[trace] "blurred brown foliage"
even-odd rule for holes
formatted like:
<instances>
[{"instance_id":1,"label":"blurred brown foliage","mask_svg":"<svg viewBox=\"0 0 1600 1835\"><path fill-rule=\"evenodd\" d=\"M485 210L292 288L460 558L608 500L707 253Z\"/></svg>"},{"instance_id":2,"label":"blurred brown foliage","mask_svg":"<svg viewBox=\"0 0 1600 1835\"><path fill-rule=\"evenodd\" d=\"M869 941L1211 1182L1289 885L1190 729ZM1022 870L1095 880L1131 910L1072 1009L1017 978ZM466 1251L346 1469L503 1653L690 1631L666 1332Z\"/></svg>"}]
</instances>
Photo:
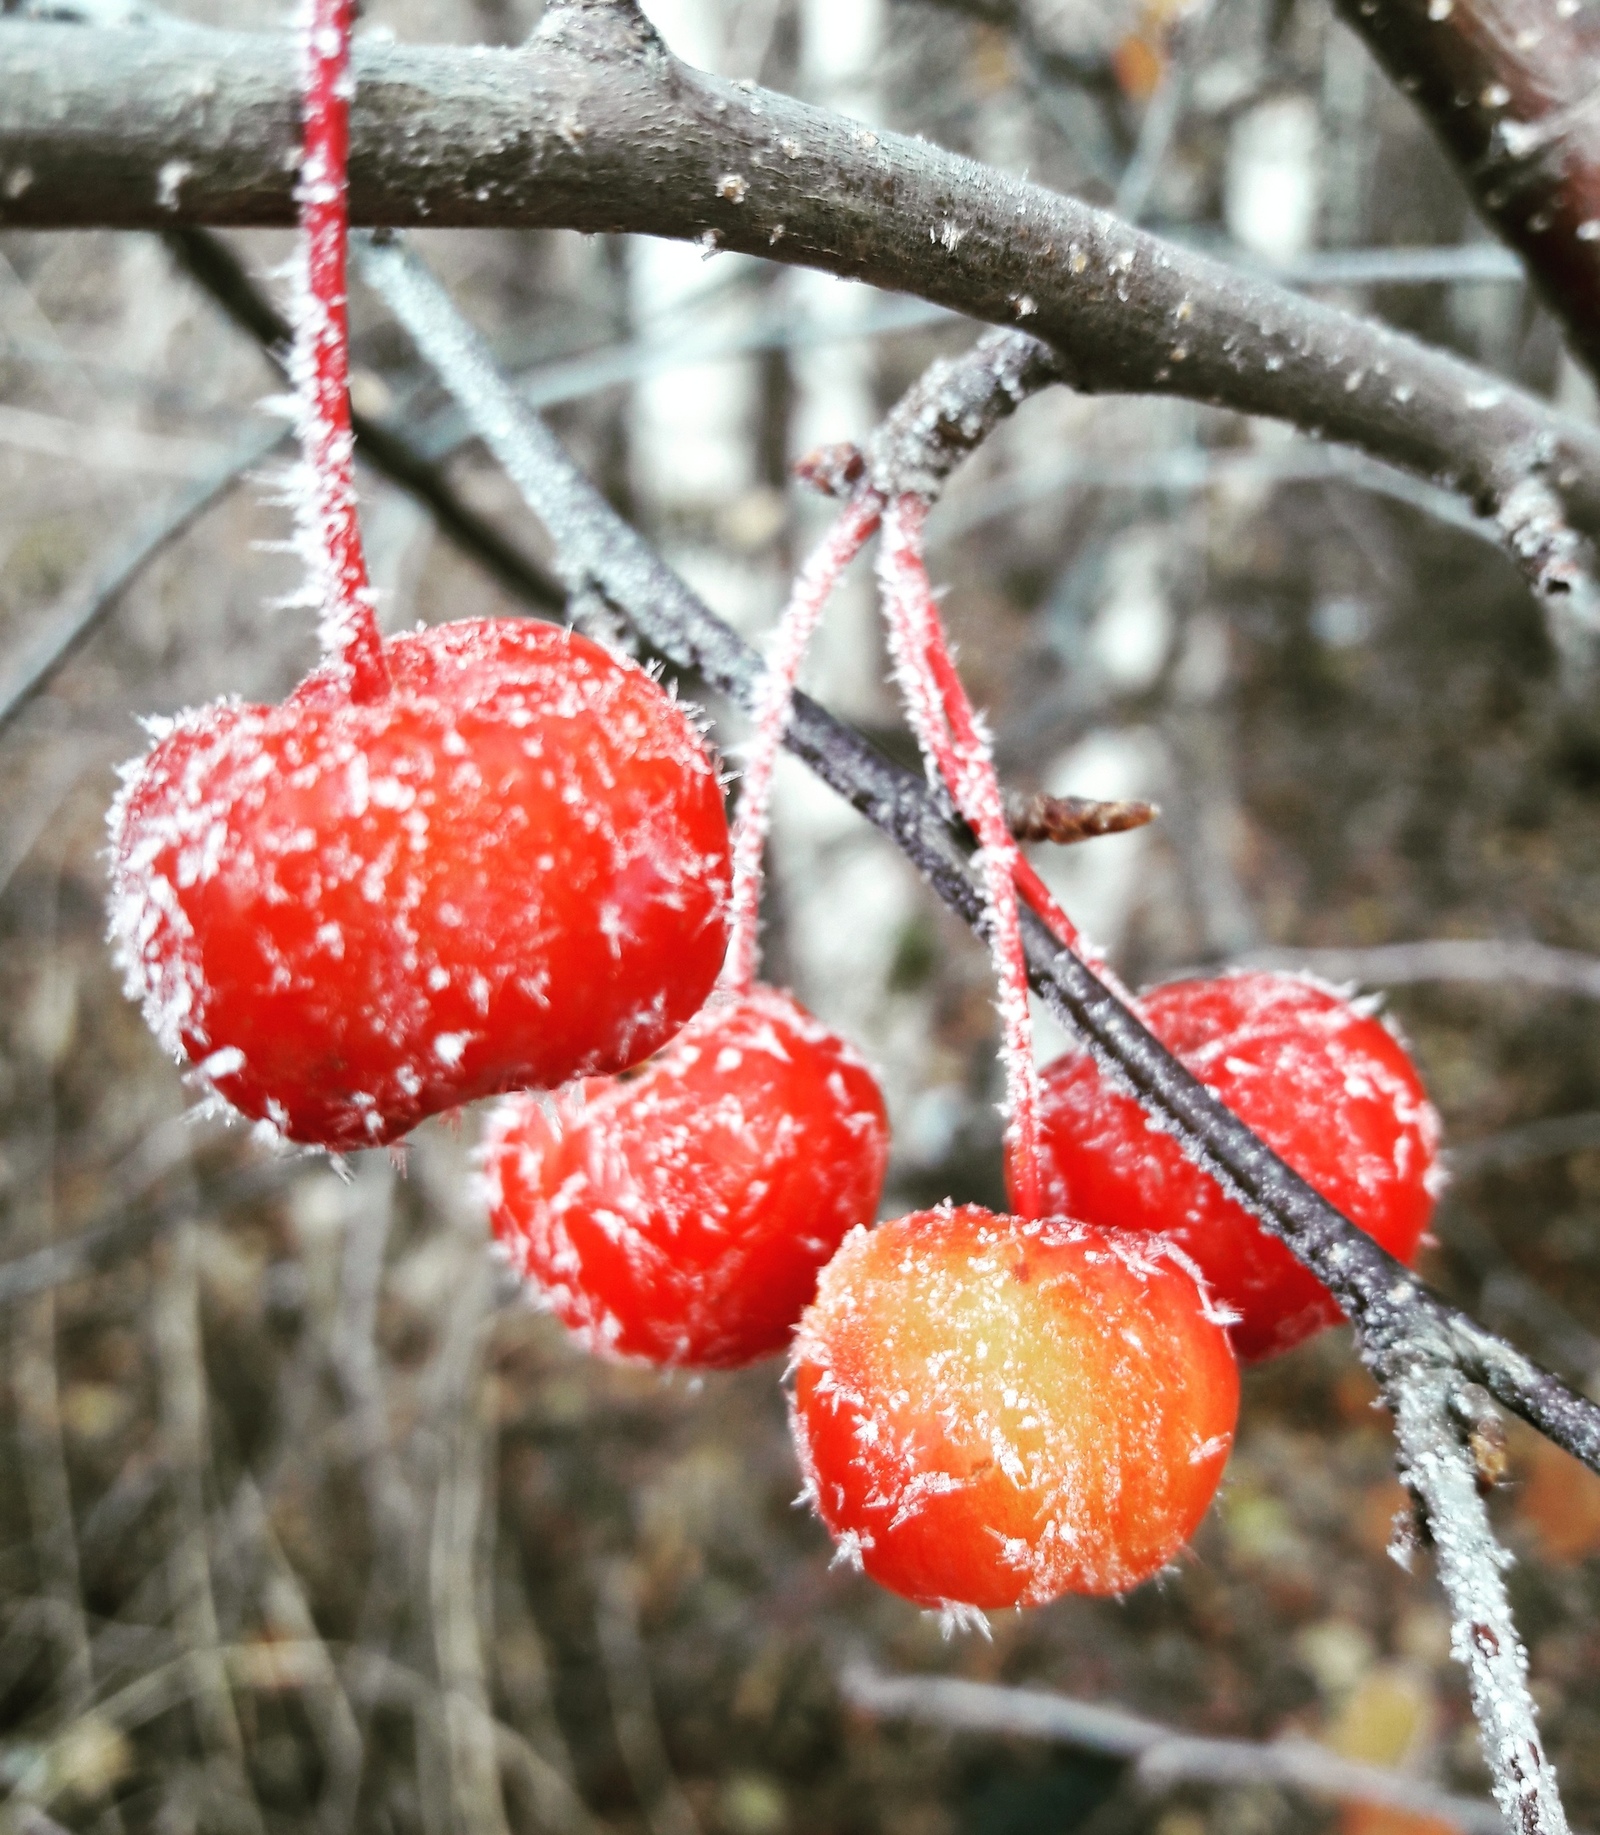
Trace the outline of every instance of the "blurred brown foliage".
<instances>
[{"instance_id":1,"label":"blurred brown foliage","mask_svg":"<svg viewBox=\"0 0 1600 1835\"><path fill-rule=\"evenodd\" d=\"M829 1565L826 1536L799 1511L776 1366L696 1382L588 1361L496 1276L469 1174L474 1120L422 1129L403 1174L380 1155L340 1171L180 1117L189 1097L122 998L102 944L100 825L116 762L140 743L131 716L225 693L280 695L310 657L303 615L271 611L289 564L252 545L285 533L260 487L240 489L146 573L96 640L0 744L0 1295L0 1772L8 1827L95 1830L499 1835L504 1830L985 1835L1050 1828L1260 1835L1340 1821L1347 1835L1428 1835L1412 1817L1306 1803L1266 1786L1141 1798L1105 1759L870 1721L841 1706L833 1676L848 1653L1118 1702L1205 1734L1311 1734L1340 1751L1481 1790L1483 1773L1438 1591L1385 1558L1400 1493L1387 1424L1341 1333L1248 1376L1240 1442L1221 1501L1175 1572L1122 1602L1065 1601L948 1646L914 1610ZM1600 730L1511 568L1476 535L1322 466L1322 452L1214 410L1055 394L1030 405L962 474L932 528L964 667L1017 789L1158 799L1164 820L1051 863L1057 885L1135 983L1255 948L1490 934L1600 951ZM269 371L146 238L0 238L0 622L16 646L98 565L109 542L256 430ZM782 335L692 373L744 378L743 482L707 510L672 492L642 422L664 339L704 325L800 324L806 303L789 277L724 261L665 323L642 256L570 236L455 236L428 250L472 314L536 377L597 348L633 361L633 387L599 376L553 409L584 463L747 628L769 618L805 534L785 476L816 368ZM791 778L778 816L768 964L883 1063L899 1139L890 1203L999 1198L994 1023L983 956L850 818ZM1247 232L1251 153L1299 108L1316 233L1326 246L1454 245L1473 232L1458 186L1400 100L1312 1L1218 0L1188 56L1186 101L1150 198L1154 222L1217 240ZM1055 60L1024 57L1006 27L904 4L891 10L873 80L886 119L1100 197L1139 135L1142 77L1113 92L1062 73L1119 59L1150 20L1083 0L1030 15ZM1491 1165L1460 1179L1441 1210L1425 1272L1581 1383L1600 1382L1600 1148ZM1499 1511L1544 1724L1577 1823L1600 1827L1600 1482L1533 1435L1517 1433ZM1457 1142L1600 1107L1600 1034L1584 1001L1508 985L1410 988L1393 1000ZM1519 286L1483 281L1349 290L1353 302L1590 410L1550 326ZM518 612L402 499L366 477L364 519L390 622ZM422 428L441 406L370 299L355 301L362 406ZM801 87L802 10L725 8L749 75ZM373 11L408 37L513 38L528 22L513 4L394 4ZM965 330L928 323L878 338L869 378L878 408ZM462 491L536 552L542 539L479 451L452 460ZM844 670L887 745L905 746L850 625L821 670ZM46 1283L38 1255L97 1231L94 1268ZM282 238L239 239L260 268L282 258Z\"/></svg>"}]
</instances>

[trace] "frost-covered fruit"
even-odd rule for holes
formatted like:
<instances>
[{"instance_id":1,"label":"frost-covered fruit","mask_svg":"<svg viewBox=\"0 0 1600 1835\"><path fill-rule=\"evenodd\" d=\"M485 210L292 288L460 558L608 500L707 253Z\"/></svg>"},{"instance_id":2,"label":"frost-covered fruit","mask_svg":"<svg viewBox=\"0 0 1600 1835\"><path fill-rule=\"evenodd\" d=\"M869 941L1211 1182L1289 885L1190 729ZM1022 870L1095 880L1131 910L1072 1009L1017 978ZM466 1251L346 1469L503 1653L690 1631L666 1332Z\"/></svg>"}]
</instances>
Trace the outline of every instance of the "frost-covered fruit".
<instances>
[{"instance_id":1,"label":"frost-covered fruit","mask_svg":"<svg viewBox=\"0 0 1600 1835\"><path fill-rule=\"evenodd\" d=\"M1316 1189L1397 1258L1413 1260L1428 1221L1437 1187L1438 1120L1405 1048L1377 1018L1312 980L1280 974L1244 973L1159 987L1140 1000L1141 1015L1155 1036ZM1042 1149L1048 1206L1109 1228L1166 1233L1200 1266L1218 1302L1240 1315L1232 1334L1239 1357L1250 1362L1282 1353L1342 1316L1331 1293L1209 1176L1188 1160L1172 1137L1153 1128L1137 1103L1103 1081L1090 1057L1070 1054L1048 1067L1043 1076Z\"/></svg>"},{"instance_id":2,"label":"frost-covered fruit","mask_svg":"<svg viewBox=\"0 0 1600 1835\"><path fill-rule=\"evenodd\" d=\"M316 671L278 707L221 701L164 723L147 755L129 767L111 816L112 934L130 988L164 1046L190 1057L233 1107L296 1140L344 1150L393 1141L426 1116L480 1096L628 1067L659 1047L707 998L725 951L729 837L716 769L688 716L646 673L569 630L487 619L418 630L384 643L393 690L378 701L351 702L331 670Z\"/></svg>"},{"instance_id":3,"label":"frost-covered fruit","mask_svg":"<svg viewBox=\"0 0 1600 1835\"><path fill-rule=\"evenodd\" d=\"M887 1122L878 1084L855 1052L784 993L759 985L743 993L719 995L657 1056L634 1072L571 1086L547 1105L528 1095L509 1096L492 1114L482 1160L495 1235L516 1270L592 1351L674 1365L731 1368L784 1349L825 1263L848 1230L875 1215L887 1157Z\"/></svg>"},{"instance_id":4,"label":"frost-covered fruit","mask_svg":"<svg viewBox=\"0 0 1600 1835\"><path fill-rule=\"evenodd\" d=\"M795 1339L791 1420L808 1493L845 1556L885 1586L931 1608L1039 1605L1064 1593L1119 1594L1155 1574L1189 1539L1215 1492L1231 1446L1240 1390L1236 1363L1225 1332L1185 1257L1169 1246L1060 1219L1020 1220L970 1206L921 1212L849 1237L824 1272Z\"/></svg>"}]
</instances>

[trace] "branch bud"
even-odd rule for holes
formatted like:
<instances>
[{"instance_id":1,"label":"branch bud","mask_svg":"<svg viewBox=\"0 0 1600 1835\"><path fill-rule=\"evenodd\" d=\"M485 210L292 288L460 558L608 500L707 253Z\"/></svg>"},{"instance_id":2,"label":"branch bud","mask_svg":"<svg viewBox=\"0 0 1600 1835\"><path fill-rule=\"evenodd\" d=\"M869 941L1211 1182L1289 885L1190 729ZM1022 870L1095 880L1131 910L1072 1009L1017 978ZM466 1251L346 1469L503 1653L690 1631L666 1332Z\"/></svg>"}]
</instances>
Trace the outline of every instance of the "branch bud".
<instances>
[{"instance_id":1,"label":"branch bud","mask_svg":"<svg viewBox=\"0 0 1600 1835\"><path fill-rule=\"evenodd\" d=\"M1038 794L1028 797L1013 792L1006 798L1006 814L1012 835L1020 841L1046 841L1066 846L1105 835L1129 831L1146 825L1159 814L1159 806L1141 801L1104 801L1079 797Z\"/></svg>"},{"instance_id":2,"label":"branch bud","mask_svg":"<svg viewBox=\"0 0 1600 1835\"><path fill-rule=\"evenodd\" d=\"M794 462L792 469L796 478L825 495L841 500L848 498L866 473L866 459L860 448L849 441L821 446Z\"/></svg>"}]
</instances>

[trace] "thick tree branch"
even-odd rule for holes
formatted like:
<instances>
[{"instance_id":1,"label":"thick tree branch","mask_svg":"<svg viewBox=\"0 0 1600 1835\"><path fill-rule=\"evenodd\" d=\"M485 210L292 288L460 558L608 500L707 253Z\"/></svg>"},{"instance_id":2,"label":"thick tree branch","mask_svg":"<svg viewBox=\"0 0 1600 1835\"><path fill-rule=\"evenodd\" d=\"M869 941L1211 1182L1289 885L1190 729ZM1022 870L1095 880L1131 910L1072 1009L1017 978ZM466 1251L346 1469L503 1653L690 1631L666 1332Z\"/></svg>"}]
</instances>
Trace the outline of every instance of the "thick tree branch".
<instances>
[{"instance_id":1,"label":"thick tree branch","mask_svg":"<svg viewBox=\"0 0 1600 1835\"><path fill-rule=\"evenodd\" d=\"M568 0L549 9L529 46L509 51L367 44L358 54L351 176L355 220L390 225L546 226L665 235L831 271L920 296L997 325L1021 323L1059 352L1068 379L1081 390L1165 392L1283 419L1458 490L1498 523L1507 546L1544 591L1585 588L1579 533L1600 534L1600 436L1517 389L1405 336L1136 231L1111 216L918 141L871 129L769 92L719 81L674 60L629 0ZM183 28L97 31L91 56L77 27L14 21L0 30L0 227L167 227L182 223L283 224L291 220L296 118L293 66L287 39Z\"/></svg>"},{"instance_id":2,"label":"thick tree branch","mask_svg":"<svg viewBox=\"0 0 1600 1835\"><path fill-rule=\"evenodd\" d=\"M1339 14L1367 42L1396 83L1411 97L1451 155L1484 218L1523 258L1541 295L1563 324L1575 353L1600 377L1600 14L1591 7L1539 0L1334 0Z\"/></svg>"}]
</instances>

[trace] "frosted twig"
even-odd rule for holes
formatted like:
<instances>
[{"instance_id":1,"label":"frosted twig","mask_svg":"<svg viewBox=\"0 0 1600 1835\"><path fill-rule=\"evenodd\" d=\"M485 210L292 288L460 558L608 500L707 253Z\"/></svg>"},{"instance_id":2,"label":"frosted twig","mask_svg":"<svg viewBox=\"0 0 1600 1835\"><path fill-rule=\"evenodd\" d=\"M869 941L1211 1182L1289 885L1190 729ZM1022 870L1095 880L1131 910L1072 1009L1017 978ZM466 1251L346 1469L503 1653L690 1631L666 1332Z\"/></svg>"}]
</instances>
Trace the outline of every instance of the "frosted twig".
<instances>
[{"instance_id":1,"label":"frosted twig","mask_svg":"<svg viewBox=\"0 0 1600 1835\"><path fill-rule=\"evenodd\" d=\"M1076 1029L1105 1068L1172 1132L1192 1158L1237 1196L1327 1284L1356 1324L1361 1354L1387 1392L1421 1366L1476 1380L1593 1468L1600 1469L1600 1410L1429 1289L1317 1194L1159 1045L1131 1011L1029 911L1018 922L1034 988ZM757 657L707 610L596 493L533 413L520 403L478 339L425 269L396 247L372 247L366 271L530 502L554 529L569 578L599 591L671 660L690 668L747 707L755 705L763 674ZM991 887L977 882L937 799L799 694L785 743L900 843L948 903L980 931L989 921ZM1517 1716L1490 1703L1489 1740ZM1538 1830L1557 1830L1547 1803ZM916 691L929 715L935 710L921 681Z\"/></svg>"},{"instance_id":2,"label":"frosted twig","mask_svg":"<svg viewBox=\"0 0 1600 1835\"><path fill-rule=\"evenodd\" d=\"M294 292L294 339L289 359L302 461L294 502L297 538L320 617L323 652L343 665L352 699L379 699L390 686L360 539L354 480L354 445L348 394L348 322L346 287L349 108L353 85L348 48L354 0L303 0L298 35L304 111L304 144L297 195L300 221Z\"/></svg>"},{"instance_id":3,"label":"frosted twig","mask_svg":"<svg viewBox=\"0 0 1600 1835\"><path fill-rule=\"evenodd\" d=\"M1027 399L1045 387L1070 380L1063 358L1038 339L1015 331L991 330L961 357L936 359L896 403L872 437L865 451L866 479L886 500L911 492L931 505L961 462Z\"/></svg>"},{"instance_id":4,"label":"frosted twig","mask_svg":"<svg viewBox=\"0 0 1600 1835\"><path fill-rule=\"evenodd\" d=\"M1450 1601L1453 1618L1452 1652L1467 1669L1474 1708L1497 1802L1513 1835L1565 1835L1567 1824L1554 1773L1537 1733L1534 1705L1528 1689L1526 1653L1514 1626L1502 1574L1511 1559L1493 1537L1472 1455L1455 1420L1471 1408L1458 1372L1446 1366L1420 1362L1392 1373L1384 1391L1394 1413L1401 1478L1423 1510L1432 1539L1439 1579Z\"/></svg>"},{"instance_id":5,"label":"frosted twig","mask_svg":"<svg viewBox=\"0 0 1600 1835\"><path fill-rule=\"evenodd\" d=\"M808 647L839 578L878 526L883 500L868 490L852 498L803 567L773 635L768 662L753 711L755 730L748 748L732 842L731 940L719 984L734 993L749 991L757 971L764 852L767 838L774 766L792 714L795 687Z\"/></svg>"},{"instance_id":6,"label":"frosted twig","mask_svg":"<svg viewBox=\"0 0 1600 1835\"><path fill-rule=\"evenodd\" d=\"M448 453L436 450L423 434L405 433L350 403L350 418L358 457L429 510L442 533L531 607L548 612L559 612L565 599L559 585L542 565L528 556L462 498L447 473ZM287 374L287 352L294 334L288 321L226 242L204 229L170 228L163 238L175 261L215 302L234 323L256 340L269 360Z\"/></svg>"},{"instance_id":7,"label":"frosted twig","mask_svg":"<svg viewBox=\"0 0 1600 1835\"><path fill-rule=\"evenodd\" d=\"M854 1707L871 1714L1002 1736L1048 1740L1135 1762L1138 1782L1151 1791L1191 1782L1270 1783L1333 1799L1370 1803L1451 1822L1468 1835L1502 1835L1500 1812L1487 1801L1450 1795L1416 1777L1343 1758L1305 1739L1262 1742L1194 1736L1115 1706L1078 1700L1038 1689L1006 1687L943 1676L883 1674L863 1662L851 1662L839 1674L840 1691Z\"/></svg>"},{"instance_id":8,"label":"frosted twig","mask_svg":"<svg viewBox=\"0 0 1600 1835\"><path fill-rule=\"evenodd\" d=\"M1582 1462L1600 1472L1600 1409L1420 1281L1304 1182L1158 1043L1128 1006L1029 911L1021 921L1033 987L1112 1075L1326 1284L1359 1327L1362 1354L1379 1370L1419 1337ZM660 653L748 709L753 706L763 671L760 657L710 611L605 501L497 369L483 343L427 270L396 245L370 247L363 259L366 273L533 508L553 531L567 576L602 593ZM895 764L799 692L785 744L861 813L895 840L945 902L974 928L982 921L983 895L971 871L969 852L919 775Z\"/></svg>"}]
</instances>

